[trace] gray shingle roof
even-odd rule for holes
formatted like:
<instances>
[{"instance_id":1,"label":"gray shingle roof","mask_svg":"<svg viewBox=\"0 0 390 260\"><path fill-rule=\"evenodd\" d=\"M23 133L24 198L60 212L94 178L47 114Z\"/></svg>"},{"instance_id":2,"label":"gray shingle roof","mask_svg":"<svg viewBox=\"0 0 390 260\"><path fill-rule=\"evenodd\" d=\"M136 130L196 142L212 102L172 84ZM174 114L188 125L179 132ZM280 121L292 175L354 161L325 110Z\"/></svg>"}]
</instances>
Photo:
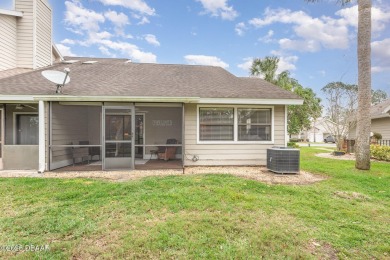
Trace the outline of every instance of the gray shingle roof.
<instances>
[{"instance_id":1,"label":"gray shingle roof","mask_svg":"<svg viewBox=\"0 0 390 260\"><path fill-rule=\"evenodd\" d=\"M86 96L98 96L163 97L185 97L263 99L301 99L296 95L258 78L240 78L219 67L190 65L147 64L126 62L126 59L73 58L68 59L81 61L71 64L58 63L47 68L5 78L0 79L0 95L55 95L56 86L41 75L42 70L53 70L62 71L66 68L70 68L70 83L63 88L63 95ZM96 64L81 64L87 60L97 60Z\"/></svg>"},{"instance_id":2,"label":"gray shingle roof","mask_svg":"<svg viewBox=\"0 0 390 260\"><path fill-rule=\"evenodd\" d=\"M374 117L389 116L390 110L390 99L388 99L378 104L371 107L370 111L371 117Z\"/></svg>"}]
</instances>

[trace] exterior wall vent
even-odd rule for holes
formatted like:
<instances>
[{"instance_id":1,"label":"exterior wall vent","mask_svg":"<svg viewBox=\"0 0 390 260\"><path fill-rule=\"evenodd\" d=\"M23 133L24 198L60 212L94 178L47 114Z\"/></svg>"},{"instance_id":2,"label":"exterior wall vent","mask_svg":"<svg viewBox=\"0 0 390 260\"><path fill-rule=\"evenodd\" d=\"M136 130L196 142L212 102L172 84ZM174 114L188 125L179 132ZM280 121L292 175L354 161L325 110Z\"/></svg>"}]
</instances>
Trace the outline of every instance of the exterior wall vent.
<instances>
[{"instance_id":1,"label":"exterior wall vent","mask_svg":"<svg viewBox=\"0 0 390 260\"><path fill-rule=\"evenodd\" d=\"M273 147L267 150L267 168L271 171L278 173L299 173L300 169L300 150L287 147Z\"/></svg>"},{"instance_id":2,"label":"exterior wall vent","mask_svg":"<svg viewBox=\"0 0 390 260\"><path fill-rule=\"evenodd\" d=\"M78 60L66 60L62 61L62 63L67 64L72 64L80 61Z\"/></svg>"},{"instance_id":3,"label":"exterior wall vent","mask_svg":"<svg viewBox=\"0 0 390 260\"><path fill-rule=\"evenodd\" d=\"M82 64L93 64L99 62L97 61L84 61L86 62L82 62Z\"/></svg>"}]
</instances>

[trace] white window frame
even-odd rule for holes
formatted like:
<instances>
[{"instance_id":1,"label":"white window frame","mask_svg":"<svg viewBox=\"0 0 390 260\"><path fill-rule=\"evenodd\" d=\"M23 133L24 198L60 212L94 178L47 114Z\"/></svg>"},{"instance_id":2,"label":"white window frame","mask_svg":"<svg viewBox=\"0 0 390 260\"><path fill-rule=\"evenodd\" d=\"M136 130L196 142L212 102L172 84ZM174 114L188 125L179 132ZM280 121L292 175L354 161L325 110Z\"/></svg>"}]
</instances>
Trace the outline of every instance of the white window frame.
<instances>
[{"instance_id":1,"label":"white window frame","mask_svg":"<svg viewBox=\"0 0 390 260\"><path fill-rule=\"evenodd\" d=\"M196 126L197 132L197 144L274 144L274 135L275 131L274 126L274 106L270 106L248 105L221 105L206 104L202 105L197 105L197 128ZM223 140L219 141L215 140L216 141L206 141L200 140L200 108L234 108L234 141L227 141ZM238 109L248 109L252 108L255 109L271 109L271 140L247 141L238 141Z\"/></svg>"},{"instance_id":2,"label":"white window frame","mask_svg":"<svg viewBox=\"0 0 390 260\"><path fill-rule=\"evenodd\" d=\"M37 112L13 112L13 145L19 145L17 144L16 143L17 130L17 124L16 120L18 115L39 115L39 113Z\"/></svg>"}]
</instances>

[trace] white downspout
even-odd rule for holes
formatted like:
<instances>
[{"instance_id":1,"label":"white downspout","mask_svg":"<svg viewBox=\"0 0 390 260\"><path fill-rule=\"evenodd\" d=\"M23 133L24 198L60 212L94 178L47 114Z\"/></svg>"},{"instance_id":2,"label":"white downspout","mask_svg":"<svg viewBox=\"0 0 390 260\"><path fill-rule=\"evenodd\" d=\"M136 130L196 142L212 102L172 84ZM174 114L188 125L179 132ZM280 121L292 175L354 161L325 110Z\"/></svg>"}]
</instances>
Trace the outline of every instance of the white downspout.
<instances>
[{"instance_id":1,"label":"white downspout","mask_svg":"<svg viewBox=\"0 0 390 260\"><path fill-rule=\"evenodd\" d=\"M38 171L39 173L43 173L45 170L45 146L46 148L45 141L45 102L41 100L39 102L39 150L39 166Z\"/></svg>"}]
</instances>

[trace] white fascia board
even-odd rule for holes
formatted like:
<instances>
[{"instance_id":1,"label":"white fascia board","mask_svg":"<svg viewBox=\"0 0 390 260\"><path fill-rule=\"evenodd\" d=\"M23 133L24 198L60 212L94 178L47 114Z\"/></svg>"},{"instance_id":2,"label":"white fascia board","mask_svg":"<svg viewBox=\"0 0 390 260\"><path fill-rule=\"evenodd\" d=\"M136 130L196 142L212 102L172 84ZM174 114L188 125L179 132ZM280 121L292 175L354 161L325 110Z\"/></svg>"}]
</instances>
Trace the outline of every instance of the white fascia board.
<instances>
[{"instance_id":1,"label":"white fascia board","mask_svg":"<svg viewBox=\"0 0 390 260\"><path fill-rule=\"evenodd\" d=\"M148 97L114 96L81 96L59 95L33 95L35 96L27 95L0 95L0 101L40 101L38 100L47 101L57 101L92 102L90 101L99 102L146 102L150 103L163 102L184 103L219 104L236 104L261 105L303 105L303 99L245 99L223 98L210 98L188 97Z\"/></svg>"},{"instance_id":2,"label":"white fascia board","mask_svg":"<svg viewBox=\"0 0 390 260\"><path fill-rule=\"evenodd\" d=\"M224 98L200 98L199 103L206 104L239 104L260 105L302 105L304 100L300 99L244 99Z\"/></svg>"},{"instance_id":3,"label":"white fascia board","mask_svg":"<svg viewBox=\"0 0 390 260\"><path fill-rule=\"evenodd\" d=\"M15 11L11 10L0 9L0 14L12 16L17 17L23 17L23 13L19 11Z\"/></svg>"},{"instance_id":4,"label":"white fascia board","mask_svg":"<svg viewBox=\"0 0 390 260\"><path fill-rule=\"evenodd\" d=\"M385 108L382 113L390 113L390 106L389 106Z\"/></svg>"},{"instance_id":5,"label":"white fascia board","mask_svg":"<svg viewBox=\"0 0 390 260\"><path fill-rule=\"evenodd\" d=\"M17 101L15 102L24 101L35 101L34 97L30 95L0 95L0 101Z\"/></svg>"},{"instance_id":6,"label":"white fascia board","mask_svg":"<svg viewBox=\"0 0 390 260\"><path fill-rule=\"evenodd\" d=\"M375 119L386 118L390 117L390 114L386 113L384 114L383 114L371 116L371 119Z\"/></svg>"}]
</instances>

